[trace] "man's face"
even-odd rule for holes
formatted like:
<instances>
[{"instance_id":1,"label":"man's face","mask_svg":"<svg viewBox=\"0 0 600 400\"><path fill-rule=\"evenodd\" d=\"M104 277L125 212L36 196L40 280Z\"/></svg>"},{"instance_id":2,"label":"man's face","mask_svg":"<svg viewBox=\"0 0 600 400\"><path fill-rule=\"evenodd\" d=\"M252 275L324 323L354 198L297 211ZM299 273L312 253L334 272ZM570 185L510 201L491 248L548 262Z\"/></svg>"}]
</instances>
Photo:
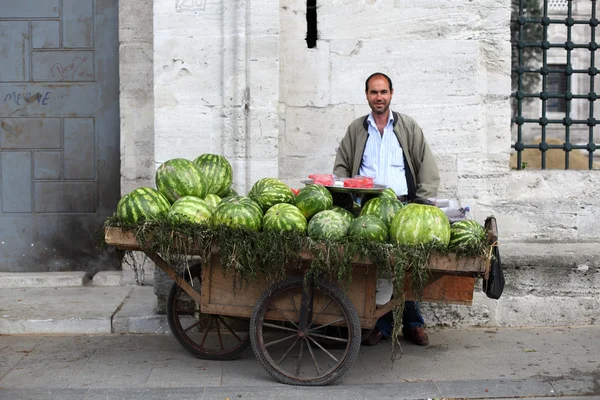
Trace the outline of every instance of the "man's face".
<instances>
[{"instance_id":1,"label":"man's face","mask_svg":"<svg viewBox=\"0 0 600 400\"><path fill-rule=\"evenodd\" d=\"M369 80L368 89L366 92L367 101L374 114L386 114L389 108L393 93L393 90L390 90L388 81L385 77L379 76L375 76Z\"/></svg>"}]
</instances>

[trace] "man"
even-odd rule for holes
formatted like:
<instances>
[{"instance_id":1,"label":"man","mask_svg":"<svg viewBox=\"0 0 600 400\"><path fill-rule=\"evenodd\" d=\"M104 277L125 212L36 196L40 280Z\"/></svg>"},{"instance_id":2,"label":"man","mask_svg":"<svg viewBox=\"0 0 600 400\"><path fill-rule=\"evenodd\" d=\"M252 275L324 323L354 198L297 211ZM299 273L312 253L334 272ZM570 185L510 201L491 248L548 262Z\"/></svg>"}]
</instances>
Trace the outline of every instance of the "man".
<instances>
[{"instance_id":1,"label":"man","mask_svg":"<svg viewBox=\"0 0 600 400\"><path fill-rule=\"evenodd\" d=\"M436 197L440 179L437 165L421 129L414 119L406 115L392 112L390 105L394 91L391 79L387 75L377 72L368 77L365 83L365 94L372 113L352 121L337 151L333 173L339 177L348 177L359 175L375 177L375 183L386 185L394 190L401 201L420 201ZM423 327L424 322L419 311L419 303L407 300L403 314L403 334L409 340L418 345L428 345L428 338ZM389 316L379 319L376 327L363 343L369 345L377 344L381 339L391 335ZM377 286L377 306L383 305L391 299L392 291L389 279L379 279ZM344 199L337 197L338 203L343 203Z\"/></svg>"}]
</instances>

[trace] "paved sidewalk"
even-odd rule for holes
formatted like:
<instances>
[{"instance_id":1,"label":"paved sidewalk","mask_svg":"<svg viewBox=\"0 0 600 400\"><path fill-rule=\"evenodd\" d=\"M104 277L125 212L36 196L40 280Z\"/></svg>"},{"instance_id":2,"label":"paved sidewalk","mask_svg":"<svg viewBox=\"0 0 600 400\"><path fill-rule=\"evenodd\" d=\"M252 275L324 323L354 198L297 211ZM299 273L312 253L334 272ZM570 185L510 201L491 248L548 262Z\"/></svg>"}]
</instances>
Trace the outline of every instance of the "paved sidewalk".
<instances>
[{"instance_id":1,"label":"paved sidewalk","mask_svg":"<svg viewBox=\"0 0 600 400\"><path fill-rule=\"evenodd\" d=\"M236 361L222 362L196 359L186 352L171 335L122 335L48 336L34 335L0 336L0 399L60 399L71 400L88 399L304 399L308 398L365 399L492 398L584 396L589 399L600 398L600 326L526 329L477 329L430 331L431 345L425 348L403 343L404 355L393 367L389 361L390 345L388 341L374 347L362 347L358 358L346 375L333 386L312 388L296 387L278 384L260 366L250 351Z\"/></svg>"}]
</instances>

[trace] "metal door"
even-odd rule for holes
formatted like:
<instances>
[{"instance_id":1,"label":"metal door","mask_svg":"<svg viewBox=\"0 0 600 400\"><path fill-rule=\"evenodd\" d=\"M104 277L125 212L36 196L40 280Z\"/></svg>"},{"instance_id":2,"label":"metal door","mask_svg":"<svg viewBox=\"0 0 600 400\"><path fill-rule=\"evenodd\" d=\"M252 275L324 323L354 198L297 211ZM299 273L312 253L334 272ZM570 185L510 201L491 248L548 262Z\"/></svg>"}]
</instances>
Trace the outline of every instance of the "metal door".
<instances>
[{"instance_id":1,"label":"metal door","mask_svg":"<svg viewBox=\"0 0 600 400\"><path fill-rule=\"evenodd\" d=\"M103 222L114 210L119 197L120 174L119 159L118 46L118 0L1 0L0 5L0 272L79 270L93 271L118 268L118 260L101 247L101 230Z\"/></svg>"}]
</instances>

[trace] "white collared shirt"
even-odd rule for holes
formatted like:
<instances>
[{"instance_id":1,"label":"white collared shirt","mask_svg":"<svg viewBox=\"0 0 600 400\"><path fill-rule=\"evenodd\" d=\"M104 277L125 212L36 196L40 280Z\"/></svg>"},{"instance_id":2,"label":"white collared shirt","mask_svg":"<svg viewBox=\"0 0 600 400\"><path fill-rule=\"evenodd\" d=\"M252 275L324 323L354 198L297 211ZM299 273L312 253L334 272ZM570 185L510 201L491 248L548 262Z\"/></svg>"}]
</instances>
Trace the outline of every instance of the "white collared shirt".
<instances>
[{"instance_id":1,"label":"white collared shirt","mask_svg":"<svg viewBox=\"0 0 600 400\"><path fill-rule=\"evenodd\" d=\"M394 120L392 111L390 108L388 122L383 131L383 136L378 130L372 113L370 113L367 120L368 124L368 137L359 171L360 176L370 176L375 178L374 182L378 184L386 185L394 190L397 196L408 195L408 189L406 180L404 160L401 146L393 130L393 126Z\"/></svg>"}]
</instances>

